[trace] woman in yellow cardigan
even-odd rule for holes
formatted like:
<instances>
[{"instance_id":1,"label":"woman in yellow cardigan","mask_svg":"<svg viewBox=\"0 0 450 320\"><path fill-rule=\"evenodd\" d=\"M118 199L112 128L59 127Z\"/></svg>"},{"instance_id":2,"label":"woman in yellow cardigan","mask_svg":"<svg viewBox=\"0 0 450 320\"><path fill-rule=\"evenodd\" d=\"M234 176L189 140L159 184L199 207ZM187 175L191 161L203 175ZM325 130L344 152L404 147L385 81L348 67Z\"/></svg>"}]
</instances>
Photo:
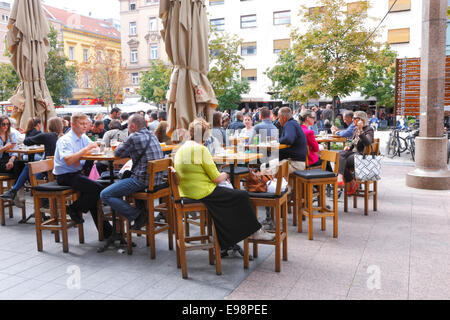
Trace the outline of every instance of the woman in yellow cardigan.
<instances>
[{"instance_id":1,"label":"woman in yellow cardigan","mask_svg":"<svg viewBox=\"0 0 450 320\"><path fill-rule=\"evenodd\" d=\"M181 197L198 200L205 204L214 221L219 243L221 248L225 249L251 236L255 239L270 240L274 239L274 234L265 232L258 220L251 204L249 196L246 191L236 190L218 186L229 178L226 173L219 173L210 153L203 143L208 139L209 125L204 119L197 119L189 125L189 129L191 140L186 142L177 152L174 160L175 166L179 179L179 191Z\"/></svg>"}]
</instances>

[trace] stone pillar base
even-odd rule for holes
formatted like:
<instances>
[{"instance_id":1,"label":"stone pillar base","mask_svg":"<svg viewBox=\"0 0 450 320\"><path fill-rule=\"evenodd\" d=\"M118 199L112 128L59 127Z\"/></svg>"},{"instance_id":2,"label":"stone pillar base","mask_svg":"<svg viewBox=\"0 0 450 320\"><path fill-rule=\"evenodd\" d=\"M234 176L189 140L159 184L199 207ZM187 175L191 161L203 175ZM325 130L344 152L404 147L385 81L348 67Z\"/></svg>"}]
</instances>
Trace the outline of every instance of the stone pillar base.
<instances>
[{"instance_id":1,"label":"stone pillar base","mask_svg":"<svg viewBox=\"0 0 450 320\"><path fill-rule=\"evenodd\" d=\"M420 189L437 190L450 190L450 172L448 169L446 161L447 159L447 137L437 138L417 137L415 142L416 148L416 169L408 174L406 178L406 182L407 186Z\"/></svg>"}]
</instances>

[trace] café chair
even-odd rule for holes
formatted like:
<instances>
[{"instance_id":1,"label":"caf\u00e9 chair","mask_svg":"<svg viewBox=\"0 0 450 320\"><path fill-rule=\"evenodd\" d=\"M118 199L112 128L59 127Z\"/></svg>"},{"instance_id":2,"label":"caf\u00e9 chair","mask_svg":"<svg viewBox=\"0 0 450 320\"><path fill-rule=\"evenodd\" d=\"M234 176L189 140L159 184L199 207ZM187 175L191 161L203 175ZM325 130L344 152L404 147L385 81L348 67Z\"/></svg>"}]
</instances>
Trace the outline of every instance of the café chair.
<instances>
[{"instance_id":1,"label":"caf\u00e9 chair","mask_svg":"<svg viewBox=\"0 0 450 320\"><path fill-rule=\"evenodd\" d=\"M308 239L313 241L313 219L320 218L322 223L321 227L322 231L326 231L326 217L333 217L333 237L338 238L338 195L337 174L339 166L339 153L327 150L323 150L321 154L322 165L322 169L299 171L295 171L296 196L296 203L298 207L294 210L297 216L298 226L298 232L302 233L302 219L304 215L308 221ZM326 185L333 185L333 210L328 209L326 205ZM315 195L314 190L315 185L318 191L318 207L313 207L313 200ZM326 171L327 162L334 162L334 172ZM319 214L314 213L319 210Z\"/></svg>"},{"instance_id":2,"label":"caf\u00e9 chair","mask_svg":"<svg viewBox=\"0 0 450 320\"><path fill-rule=\"evenodd\" d=\"M256 214L258 213L258 207L268 207L275 211L274 219L275 227L275 231L270 233L275 233L275 239L270 241L260 240L255 240L250 237L244 240L244 268L248 270L250 261L249 250L249 243L253 243L253 257L258 258L258 244L275 245L275 272L281 272L281 249L283 246L283 260L287 262L288 258L287 244L288 236L287 218L288 204L288 187L284 192L281 191L283 179L289 182L289 162L285 160L279 163L278 171L275 177L277 181L276 189L275 193L257 193L249 192L250 199Z\"/></svg>"},{"instance_id":3,"label":"caf\u00e9 chair","mask_svg":"<svg viewBox=\"0 0 450 320\"><path fill-rule=\"evenodd\" d=\"M30 175L30 179L34 201L36 234L37 238L37 245L38 251L43 251L42 230L49 230L54 232L55 236L55 242L59 242L59 231L62 231L63 253L69 252L68 233L68 229L73 227L78 228L79 240L80 245L84 243L84 233L83 224L77 224L66 216L66 203L69 201L76 201L78 192L67 186L61 186L56 183L52 171L53 171L54 163L52 159L29 163ZM42 199L49 199L50 207L50 219L45 221L42 218ZM35 175L40 173L46 173L48 177L48 183L39 184Z\"/></svg>"},{"instance_id":4,"label":"caf\u00e9 chair","mask_svg":"<svg viewBox=\"0 0 450 320\"><path fill-rule=\"evenodd\" d=\"M169 169L169 184L171 192L171 198L173 205L174 213L174 221L176 244L177 267L182 269L182 276L185 280L188 276L187 267L186 252L196 250L209 250L209 261L210 265L214 265L214 259L216 262L216 274L221 276L221 253L214 224L209 214L205 205L199 201L180 197L178 188L179 182L176 171L172 168ZM206 224L207 234L198 236L189 236L185 235L183 227L183 219L185 214L191 212L199 212L199 214L204 216L205 226ZM199 244L192 242L200 242Z\"/></svg>"},{"instance_id":5,"label":"caf\u00e9 chair","mask_svg":"<svg viewBox=\"0 0 450 320\"><path fill-rule=\"evenodd\" d=\"M376 212L377 210L378 183L378 181L365 181L363 182L356 180L360 185L361 188L358 188L356 192L352 195L353 197L353 206L356 210L357 206L358 198L364 198L364 215L368 216L369 206L369 198L372 197L373 201L373 211ZM376 156L380 154L380 139L375 139L373 144L370 146L365 148L365 156L374 155ZM348 188L348 184L345 184L344 193L344 212L348 212L348 197L347 192ZM372 189L370 188L372 185Z\"/></svg>"},{"instance_id":6,"label":"caf\u00e9 chair","mask_svg":"<svg viewBox=\"0 0 450 320\"><path fill-rule=\"evenodd\" d=\"M240 190L241 188L241 181L248 178L250 173L250 171L248 167L235 166L234 171L234 181L232 181L232 183L235 189ZM221 170L229 175L231 171L229 165Z\"/></svg>"},{"instance_id":7,"label":"caf\u00e9 chair","mask_svg":"<svg viewBox=\"0 0 450 320\"><path fill-rule=\"evenodd\" d=\"M171 163L171 159L158 159L160 160L149 161L148 163L147 172L149 176L149 184L147 189L141 192L135 193L127 198L132 202L136 202L136 200L140 200L145 201L148 212L148 220L144 230L135 230L131 229L131 225L129 220L126 220L127 238L127 248L128 254L132 254L132 234L146 235L147 239L147 243L150 247L150 255L151 259L155 259L156 255L155 244L155 235L168 230L168 236L169 250L173 250L173 233L172 212L170 198L170 189L167 181L155 186L155 179L158 174L162 176L165 172L168 172ZM166 212L165 222L159 221L155 221L154 216L154 212ZM162 198L164 202L159 204L158 206L155 206L155 200L158 200Z\"/></svg>"},{"instance_id":8,"label":"caf\u00e9 chair","mask_svg":"<svg viewBox=\"0 0 450 320\"><path fill-rule=\"evenodd\" d=\"M1 200L0 198L0 224L4 227L6 222L5 215L5 209L8 208L9 214L9 218L13 218L13 211L14 203L13 201L5 200ZM15 182L15 179L11 176L7 174L1 174L0 177L0 194L2 194L6 192L12 188ZM26 218L26 210L24 206L22 209L22 220L24 221ZM6 188L4 187L4 183L6 183Z\"/></svg>"}]
</instances>

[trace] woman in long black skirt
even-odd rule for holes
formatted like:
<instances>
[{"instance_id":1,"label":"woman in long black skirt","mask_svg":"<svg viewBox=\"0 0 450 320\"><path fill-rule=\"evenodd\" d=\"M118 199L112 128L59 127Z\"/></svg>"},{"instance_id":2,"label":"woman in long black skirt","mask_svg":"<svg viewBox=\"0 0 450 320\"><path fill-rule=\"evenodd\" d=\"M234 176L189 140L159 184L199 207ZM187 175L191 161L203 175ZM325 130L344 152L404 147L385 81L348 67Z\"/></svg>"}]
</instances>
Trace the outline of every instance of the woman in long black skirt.
<instances>
[{"instance_id":1,"label":"woman in long black skirt","mask_svg":"<svg viewBox=\"0 0 450 320\"><path fill-rule=\"evenodd\" d=\"M210 153L208 149L203 145L208 137L209 124L204 119L198 119L189 125L189 130L192 140L188 141L177 151L174 162L179 179L179 189L181 197L198 200L205 204L214 222L220 247L225 249L251 236L255 239L268 240L272 240L275 235L265 232L261 225L257 220L256 215L252 206L247 192L218 186L220 184L226 181L228 177L226 173L219 173Z\"/></svg>"}]
</instances>

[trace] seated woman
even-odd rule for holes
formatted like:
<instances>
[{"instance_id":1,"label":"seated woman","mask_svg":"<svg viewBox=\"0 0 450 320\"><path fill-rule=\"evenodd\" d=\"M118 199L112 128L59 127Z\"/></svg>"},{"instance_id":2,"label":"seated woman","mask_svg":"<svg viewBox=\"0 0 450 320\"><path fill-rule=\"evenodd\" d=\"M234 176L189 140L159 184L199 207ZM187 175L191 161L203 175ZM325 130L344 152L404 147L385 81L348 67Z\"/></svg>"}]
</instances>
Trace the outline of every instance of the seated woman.
<instances>
[{"instance_id":1,"label":"seated woman","mask_svg":"<svg viewBox=\"0 0 450 320\"><path fill-rule=\"evenodd\" d=\"M161 121L155 131L156 132L154 132L157 138L160 143L167 143L165 144L170 145L172 144L172 140L171 139L167 134L167 129L168 125L167 121Z\"/></svg>"},{"instance_id":2,"label":"seated woman","mask_svg":"<svg viewBox=\"0 0 450 320\"><path fill-rule=\"evenodd\" d=\"M35 145L44 145L46 157L54 156L55 151L56 147L56 143L59 137L63 136L63 123L62 119L57 117L52 117L48 122L49 132L43 133L39 133L33 136L25 138L24 144L28 146ZM29 178L29 167L27 163L22 171L15 184L10 190L0 196L1 199L9 200L14 201L18 191L24 186L26 182Z\"/></svg>"},{"instance_id":3,"label":"seated woman","mask_svg":"<svg viewBox=\"0 0 450 320\"><path fill-rule=\"evenodd\" d=\"M343 186L347 183L350 183L350 187L347 193L350 195L355 193L359 186L355 180L351 171L354 169L354 158L355 154L363 155L365 148L371 145L374 140L374 130L369 125L367 114L361 111L354 112L353 121L355 127L350 145L345 148L344 151L340 152L338 185Z\"/></svg>"},{"instance_id":4,"label":"seated woman","mask_svg":"<svg viewBox=\"0 0 450 320\"><path fill-rule=\"evenodd\" d=\"M245 128L241 129L239 136L240 137L250 138L252 136L253 130L253 123L252 116L248 113L244 115L244 122Z\"/></svg>"},{"instance_id":5,"label":"seated woman","mask_svg":"<svg viewBox=\"0 0 450 320\"><path fill-rule=\"evenodd\" d=\"M14 149L17 143L16 139L11 133L11 122L7 116L2 115L0 118L0 173L6 174L10 174L14 179L18 178L23 169L24 165L22 161L17 161L17 154L13 154L9 153L9 150Z\"/></svg>"},{"instance_id":6,"label":"seated woman","mask_svg":"<svg viewBox=\"0 0 450 320\"><path fill-rule=\"evenodd\" d=\"M225 129L224 130L222 126L223 124L223 116L221 112L218 111L213 114L213 127L211 131L212 136L216 138L222 146L228 145L228 141Z\"/></svg>"},{"instance_id":7,"label":"seated woman","mask_svg":"<svg viewBox=\"0 0 450 320\"><path fill-rule=\"evenodd\" d=\"M252 235L254 239L272 240L275 236L264 231L261 225L258 221L247 192L238 190L230 189L217 186L228 179L227 173L219 173L210 153L204 145L205 138L205 132L209 129L209 125L204 119L197 119L189 125L189 129L191 140L186 142L176 153L174 161L174 165L179 177L179 189L181 197L197 200L205 204L215 224L219 244L222 250L224 250L230 247ZM198 137L198 142L193 140Z\"/></svg>"},{"instance_id":8,"label":"seated woman","mask_svg":"<svg viewBox=\"0 0 450 320\"><path fill-rule=\"evenodd\" d=\"M24 133L25 133L25 139L30 138L37 135L41 133L42 127L42 123L41 119L37 118L30 118L27 123L27 127ZM36 154L34 157L35 161L39 161L43 158L43 154ZM27 161L29 156L25 155L24 154L23 159L23 160ZM34 145L36 144L31 144Z\"/></svg>"},{"instance_id":9,"label":"seated woman","mask_svg":"<svg viewBox=\"0 0 450 320\"><path fill-rule=\"evenodd\" d=\"M320 150L318 142L316 141L315 134L313 130L308 128L311 127L315 124L316 118L315 113L311 110L308 109L301 112L299 118L301 125L301 127L306 136L307 141L308 153L308 167L314 167L320 165L321 161L318 154Z\"/></svg>"}]
</instances>

